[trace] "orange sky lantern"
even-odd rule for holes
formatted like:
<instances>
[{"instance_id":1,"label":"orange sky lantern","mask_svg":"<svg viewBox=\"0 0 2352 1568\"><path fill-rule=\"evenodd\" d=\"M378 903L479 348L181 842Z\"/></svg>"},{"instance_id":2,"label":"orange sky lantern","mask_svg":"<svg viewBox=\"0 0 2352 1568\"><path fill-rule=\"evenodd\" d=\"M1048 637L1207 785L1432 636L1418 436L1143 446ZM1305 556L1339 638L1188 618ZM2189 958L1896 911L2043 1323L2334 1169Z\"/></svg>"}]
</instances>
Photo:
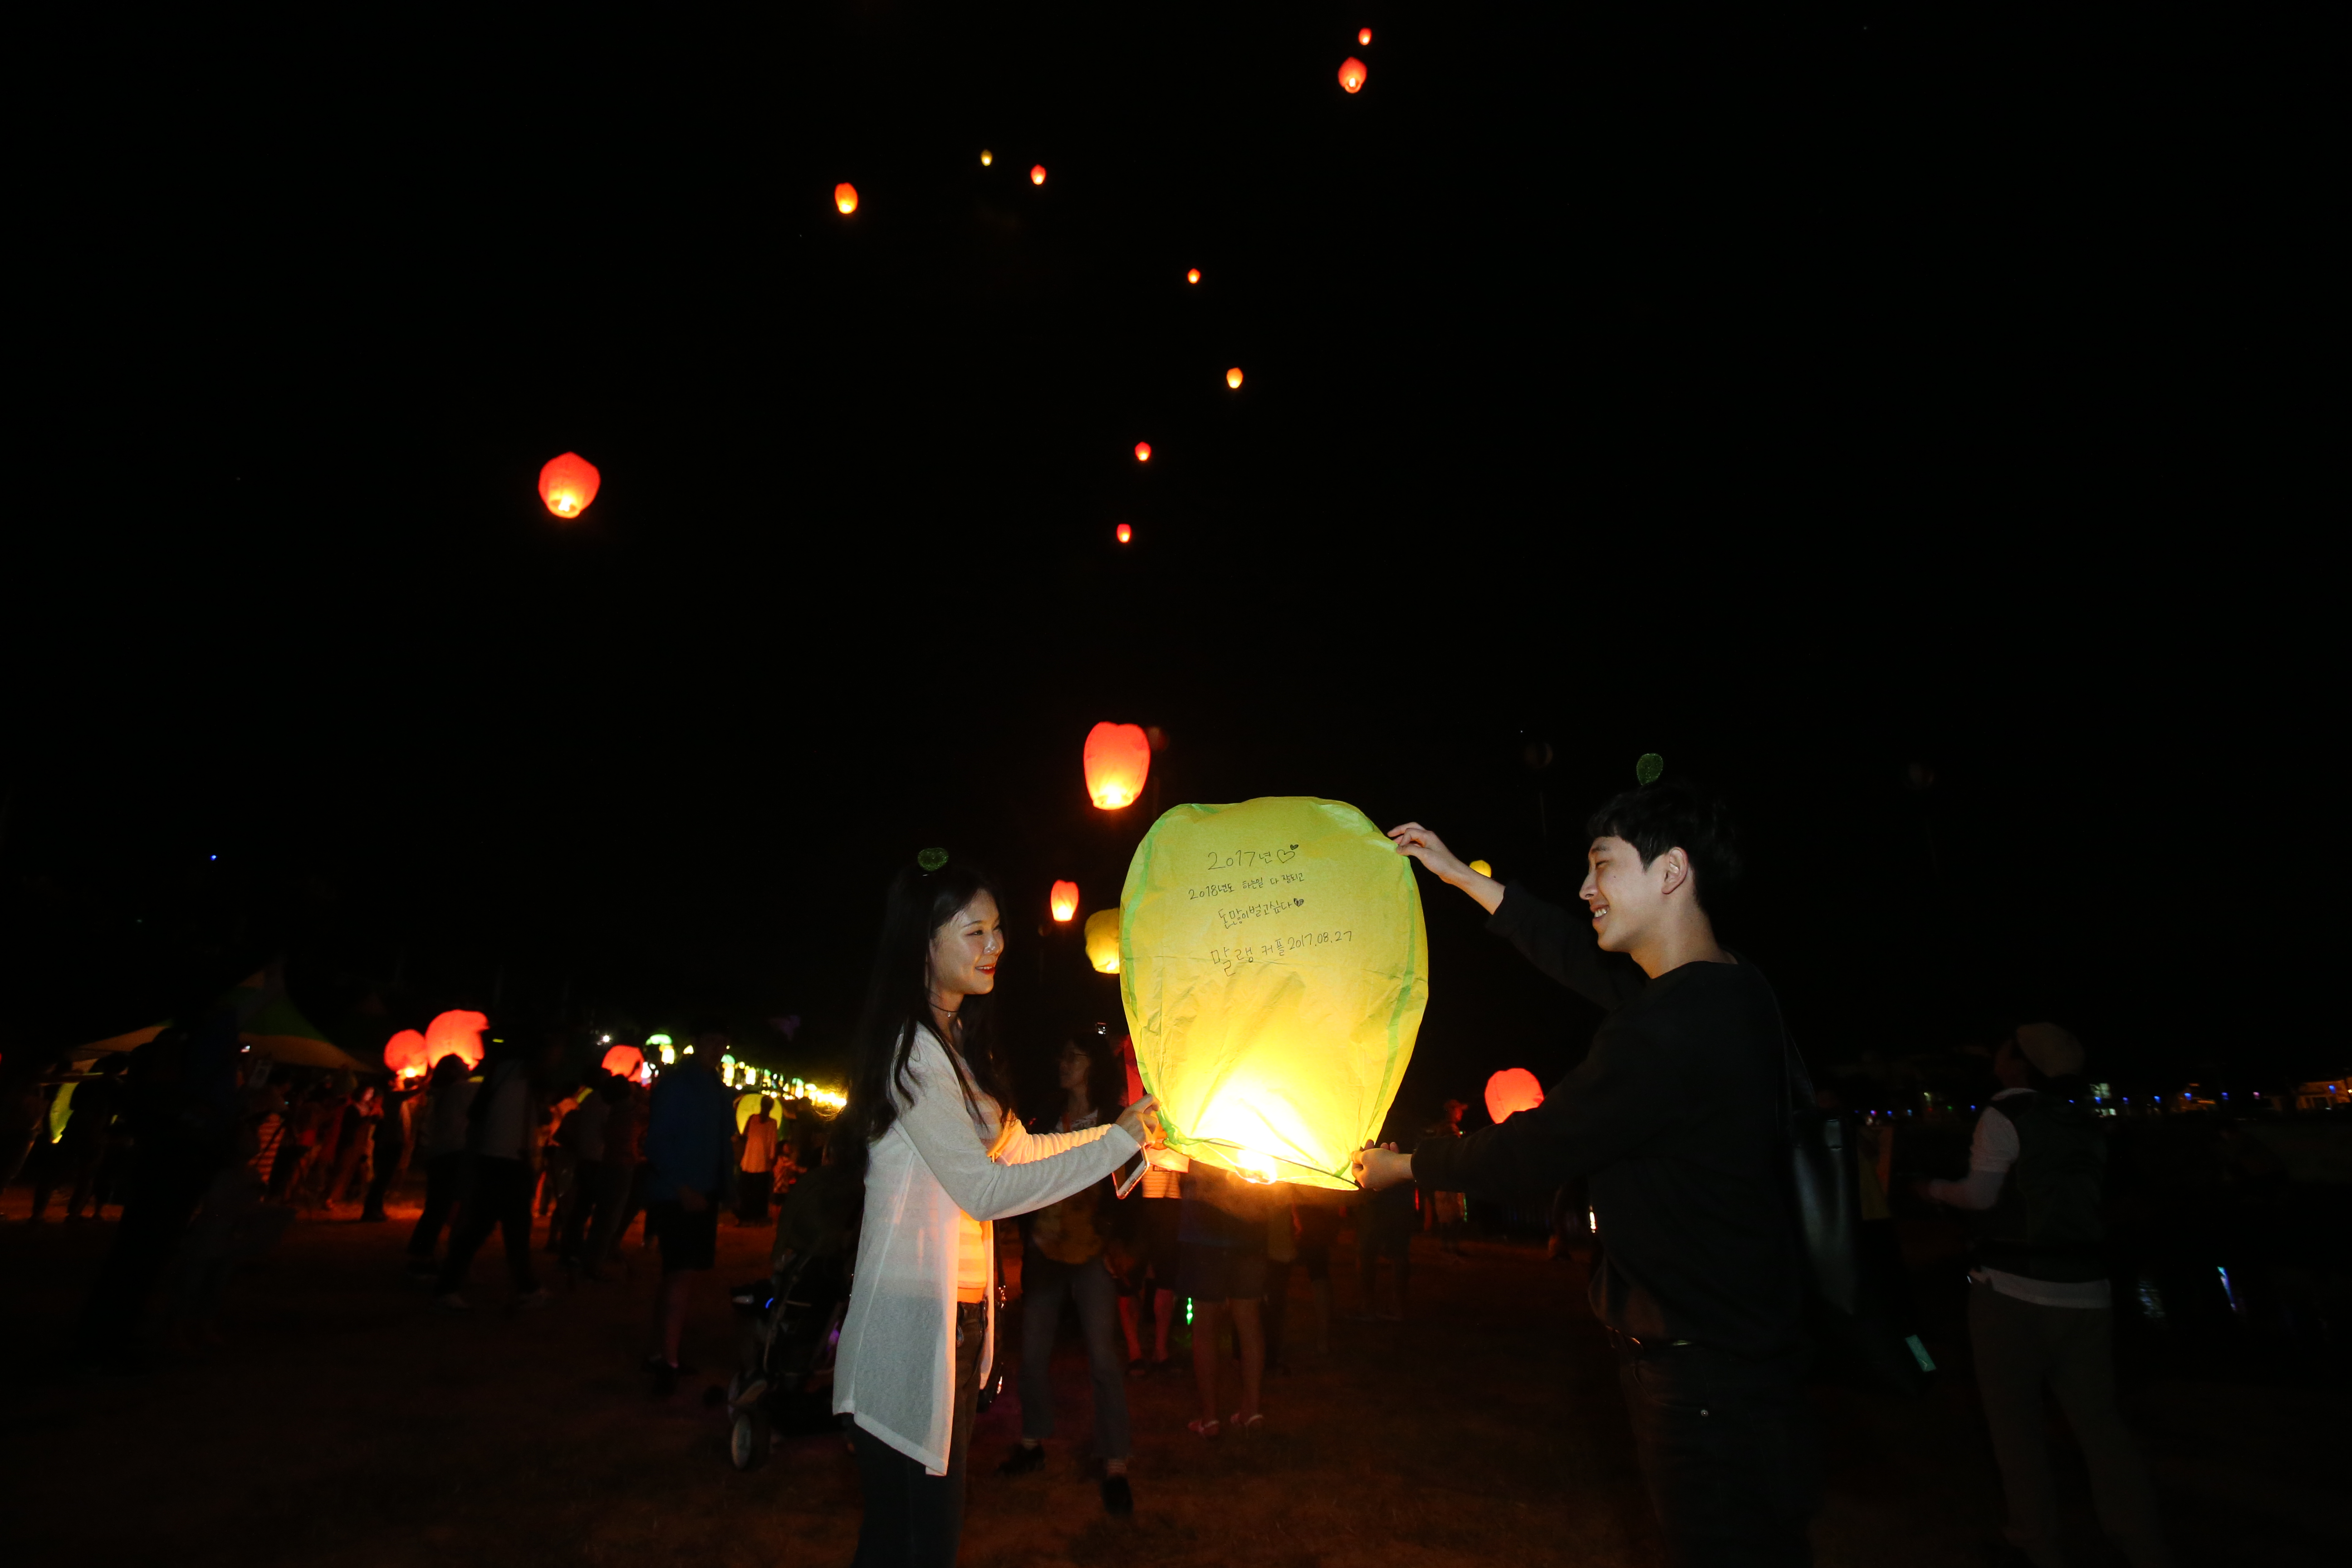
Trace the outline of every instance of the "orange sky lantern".
<instances>
[{"instance_id":1,"label":"orange sky lantern","mask_svg":"<svg viewBox=\"0 0 2352 1568\"><path fill-rule=\"evenodd\" d=\"M644 1054L638 1047L625 1045L614 1045L605 1052L601 1064L604 1071L614 1076L630 1079L639 1078L643 1073L645 1067Z\"/></svg>"},{"instance_id":2,"label":"orange sky lantern","mask_svg":"<svg viewBox=\"0 0 2352 1568\"><path fill-rule=\"evenodd\" d=\"M1345 61L1339 72L1339 81L1345 90L1351 94L1358 92L1366 81L1367 72L1363 63L1351 57Z\"/></svg>"},{"instance_id":3,"label":"orange sky lantern","mask_svg":"<svg viewBox=\"0 0 2352 1568\"><path fill-rule=\"evenodd\" d=\"M1368 27L1360 28L1358 37L1359 46L1369 46L1372 40L1372 31Z\"/></svg>"},{"instance_id":4,"label":"orange sky lantern","mask_svg":"<svg viewBox=\"0 0 2352 1568\"><path fill-rule=\"evenodd\" d=\"M1243 370L1236 366L1229 369L1225 375L1226 384L1233 389L1237 389L1242 385L1244 379Z\"/></svg>"},{"instance_id":5,"label":"orange sky lantern","mask_svg":"<svg viewBox=\"0 0 2352 1568\"><path fill-rule=\"evenodd\" d=\"M397 1031L385 1044L383 1053L386 1068L397 1077L404 1079L421 1076L428 1070L431 1064L425 1036L415 1029Z\"/></svg>"},{"instance_id":6,"label":"orange sky lantern","mask_svg":"<svg viewBox=\"0 0 2352 1568\"><path fill-rule=\"evenodd\" d=\"M858 194L854 184L845 182L835 186L834 196L838 210L845 216L853 214L858 206Z\"/></svg>"},{"instance_id":7,"label":"orange sky lantern","mask_svg":"<svg viewBox=\"0 0 2352 1568\"><path fill-rule=\"evenodd\" d=\"M1122 522L1118 524L1115 531L1118 542L1123 544L1132 542L1132 529L1129 524Z\"/></svg>"},{"instance_id":8,"label":"orange sky lantern","mask_svg":"<svg viewBox=\"0 0 2352 1568\"><path fill-rule=\"evenodd\" d=\"M446 1055L457 1055L469 1069L479 1065L485 1055L481 1036L489 1022L485 1015L476 1011L452 1010L434 1017L425 1032L428 1059L435 1063Z\"/></svg>"},{"instance_id":9,"label":"orange sky lantern","mask_svg":"<svg viewBox=\"0 0 2352 1568\"><path fill-rule=\"evenodd\" d=\"M1533 1110L1543 1103L1545 1097L1538 1080L1528 1069L1515 1068L1499 1071L1491 1076L1485 1089L1485 1103L1493 1121L1499 1123L1517 1111Z\"/></svg>"},{"instance_id":10,"label":"orange sky lantern","mask_svg":"<svg viewBox=\"0 0 2352 1568\"><path fill-rule=\"evenodd\" d=\"M1188 283L1197 285L1201 279L1202 274L1199 268L1194 268L1188 270L1187 279Z\"/></svg>"},{"instance_id":11,"label":"orange sky lantern","mask_svg":"<svg viewBox=\"0 0 2352 1568\"><path fill-rule=\"evenodd\" d=\"M1075 918L1079 903L1079 889L1074 881L1057 879L1052 886L1049 898L1052 917L1055 922L1067 922Z\"/></svg>"},{"instance_id":12,"label":"orange sky lantern","mask_svg":"<svg viewBox=\"0 0 2352 1568\"><path fill-rule=\"evenodd\" d=\"M983 149L980 154L980 162L983 167L990 166L992 163L992 153L989 150Z\"/></svg>"},{"instance_id":13,"label":"orange sky lantern","mask_svg":"<svg viewBox=\"0 0 2352 1568\"><path fill-rule=\"evenodd\" d=\"M1044 165L1036 164L1030 170L1030 178L1033 184L1042 186L1046 178L1046 171Z\"/></svg>"},{"instance_id":14,"label":"orange sky lantern","mask_svg":"<svg viewBox=\"0 0 2352 1568\"><path fill-rule=\"evenodd\" d=\"M539 493L551 513L568 521L578 517L594 500L601 483L600 470L575 453L568 452L550 460L541 468L539 480Z\"/></svg>"},{"instance_id":15,"label":"orange sky lantern","mask_svg":"<svg viewBox=\"0 0 2352 1568\"><path fill-rule=\"evenodd\" d=\"M1138 462L1148 462L1151 455L1151 446L1147 442L1139 442L1134 448L1134 454Z\"/></svg>"},{"instance_id":16,"label":"orange sky lantern","mask_svg":"<svg viewBox=\"0 0 2352 1568\"><path fill-rule=\"evenodd\" d=\"M1097 724L1087 735L1084 748L1084 768L1088 792L1095 806L1107 810L1118 809L1132 804L1140 795L1150 769L1150 745L1140 726L1103 721Z\"/></svg>"}]
</instances>

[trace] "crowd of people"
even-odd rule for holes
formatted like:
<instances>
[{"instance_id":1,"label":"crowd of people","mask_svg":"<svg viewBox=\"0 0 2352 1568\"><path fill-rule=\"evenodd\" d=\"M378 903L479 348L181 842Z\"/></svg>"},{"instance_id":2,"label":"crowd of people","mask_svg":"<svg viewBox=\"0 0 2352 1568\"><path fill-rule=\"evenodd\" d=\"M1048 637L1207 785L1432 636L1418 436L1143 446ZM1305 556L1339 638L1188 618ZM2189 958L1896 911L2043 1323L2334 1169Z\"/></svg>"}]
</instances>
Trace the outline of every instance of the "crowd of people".
<instances>
[{"instance_id":1,"label":"crowd of people","mask_svg":"<svg viewBox=\"0 0 2352 1568\"><path fill-rule=\"evenodd\" d=\"M1048 1370L1066 1305L1083 1341L1092 1402L1087 1443L1106 1511L1132 1513L1130 1379L1191 1374L1202 1442L1265 1427L1266 1369L1329 1348L1332 1247L1352 1205L1361 1316L1405 1317L1413 1232L1432 1230L1440 1258L1460 1255L1470 1198L1579 1193L1598 1245L1591 1299L1615 1356L1641 1467L1672 1562L1803 1563L1820 1487L1808 1399L1813 1261L1787 1203L1790 1049L1768 982L1715 939L1704 895L1734 864L1720 813L1689 793L1651 786L1595 816L1583 919L1469 867L1416 823L1394 830L1398 848L1486 908L1493 931L1608 1012L1586 1059L1536 1107L1465 1134L1454 1100L1413 1146L1370 1144L1357 1156L1355 1194L1253 1180L1168 1154L1150 1096L1136 1096L1109 1026L1075 1030L1055 1061L1056 1099L1017 1116L992 1005L1005 936L994 888L966 860L930 851L893 880L857 1041L849 1105L836 1119L772 1098L742 1104L711 1068L728 1042L711 1033L653 1082L577 1069L577 1043L560 1034L496 1040L478 1067L448 1054L418 1084L273 1070L239 1047L237 1004L219 1004L80 1075L59 1135L46 1138L57 1067L0 1084L11 1182L35 1151L34 1219L62 1192L68 1221L119 1203L123 1215L76 1331L77 1358L96 1370L140 1361L152 1298L171 1342L208 1335L236 1264L267 1252L297 1213L354 1205L373 1224L404 1171L420 1174L422 1210L404 1243L410 1268L444 1311L468 1311L478 1251L499 1232L517 1310L548 1303L539 1255L583 1285L606 1280L635 1221L660 1258L643 1365L656 1395L678 1388L695 1279L715 1268L720 1224L774 1227L775 1278L819 1255L855 1261L833 1320L830 1403L854 1454L865 1501L860 1563L951 1563L958 1553L975 1414L1001 1355L998 1308L1020 1300L1019 1438L994 1469L1008 1478L1041 1468L1057 1430ZM2114 1406L2110 1302L2099 1208L2104 1148L2082 1092L2083 1048L2064 1029L2036 1024L2004 1046L1965 1178L1917 1185L1916 1198L1983 1216L1968 1317L1977 1378L2008 1498L2010 1549L2037 1565L2060 1563L2041 1404L2054 1390L2089 1459L2102 1525L2137 1568L2168 1562L2147 1473ZM1866 1222L1885 1223L1887 1170L1865 1161ZM746 1351L730 1401L759 1398L769 1369ZM1189 1322L1189 1366L1171 1344Z\"/></svg>"}]
</instances>

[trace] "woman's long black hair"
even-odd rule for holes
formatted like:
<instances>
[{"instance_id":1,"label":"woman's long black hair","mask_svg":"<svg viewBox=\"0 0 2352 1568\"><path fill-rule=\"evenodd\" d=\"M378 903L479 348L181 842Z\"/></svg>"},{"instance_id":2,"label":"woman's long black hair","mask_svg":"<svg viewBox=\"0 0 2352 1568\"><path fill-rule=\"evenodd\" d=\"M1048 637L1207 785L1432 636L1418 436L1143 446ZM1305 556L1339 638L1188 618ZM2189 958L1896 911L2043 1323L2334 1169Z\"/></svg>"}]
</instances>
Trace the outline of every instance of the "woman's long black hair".
<instances>
[{"instance_id":1,"label":"woman's long black hair","mask_svg":"<svg viewBox=\"0 0 2352 1568\"><path fill-rule=\"evenodd\" d=\"M1102 1124L1115 1122L1125 1108L1127 1084L1124 1059L1110 1025L1097 1023L1083 1029L1072 1037L1067 1044L1088 1059L1087 1098ZM1066 1107L1066 1097L1054 1109L1056 1120Z\"/></svg>"},{"instance_id":2,"label":"woman's long black hair","mask_svg":"<svg viewBox=\"0 0 2352 1568\"><path fill-rule=\"evenodd\" d=\"M900 1096L912 1093L907 1067L919 1025L928 1025L931 1017L928 964L933 934L983 891L1003 904L991 878L971 862L950 856L934 868L910 862L893 878L856 1041L849 1100L835 1132L835 1160L863 1171L869 1148L898 1119ZM981 994L965 996L958 1013L961 1039L944 1042L969 1106L982 1093L1004 1105L1007 1100L996 1043L994 996Z\"/></svg>"}]
</instances>

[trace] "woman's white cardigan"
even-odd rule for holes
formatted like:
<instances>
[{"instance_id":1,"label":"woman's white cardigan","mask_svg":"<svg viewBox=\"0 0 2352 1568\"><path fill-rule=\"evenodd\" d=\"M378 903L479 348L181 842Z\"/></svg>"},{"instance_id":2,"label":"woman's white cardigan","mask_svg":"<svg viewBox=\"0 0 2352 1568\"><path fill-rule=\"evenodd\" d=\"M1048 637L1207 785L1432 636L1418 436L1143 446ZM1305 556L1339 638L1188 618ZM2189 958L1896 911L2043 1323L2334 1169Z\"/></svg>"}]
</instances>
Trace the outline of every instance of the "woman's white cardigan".
<instances>
[{"instance_id":1,"label":"woman's white cardigan","mask_svg":"<svg viewBox=\"0 0 2352 1568\"><path fill-rule=\"evenodd\" d=\"M954 1416L954 1338L960 1213L982 1222L992 1300L996 1258L991 1222L1037 1209L1084 1190L1133 1157L1139 1145L1117 1125L1066 1133L1030 1134L980 1096L981 1121L968 1109L953 1066L934 1033L919 1026L908 1061L914 1091L888 1130L871 1145L854 1288L836 1348L834 1408L934 1475L946 1474ZM984 1380L993 1361L994 1314L991 1311L979 1369Z\"/></svg>"}]
</instances>

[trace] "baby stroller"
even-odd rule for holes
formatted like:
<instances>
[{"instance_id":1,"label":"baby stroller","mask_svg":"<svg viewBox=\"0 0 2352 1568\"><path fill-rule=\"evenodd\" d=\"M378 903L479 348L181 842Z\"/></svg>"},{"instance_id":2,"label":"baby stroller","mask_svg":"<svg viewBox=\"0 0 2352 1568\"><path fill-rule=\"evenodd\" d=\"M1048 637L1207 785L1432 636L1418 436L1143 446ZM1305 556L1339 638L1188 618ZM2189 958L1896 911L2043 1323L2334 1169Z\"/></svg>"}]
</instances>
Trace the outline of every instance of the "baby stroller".
<instances>
[{"instance_id":1,"label":"baby stroller","mask_svg":"<svg viewBox=\"0 0 2352 1568\"><path fill-rule=\"evenodd\" d=\"M769 1279L734 1289L730 1299L745 1323L743 1364L729 1386L727 1403L732 1420L730 1452L735 1468L748 1471L765 1460L776 1432L813 1432L831 1427L830 1393L836 1340L848 1299L848 1272L838 1255L797 1255L786 1252Z\"/></svg>"}]
</instances>

